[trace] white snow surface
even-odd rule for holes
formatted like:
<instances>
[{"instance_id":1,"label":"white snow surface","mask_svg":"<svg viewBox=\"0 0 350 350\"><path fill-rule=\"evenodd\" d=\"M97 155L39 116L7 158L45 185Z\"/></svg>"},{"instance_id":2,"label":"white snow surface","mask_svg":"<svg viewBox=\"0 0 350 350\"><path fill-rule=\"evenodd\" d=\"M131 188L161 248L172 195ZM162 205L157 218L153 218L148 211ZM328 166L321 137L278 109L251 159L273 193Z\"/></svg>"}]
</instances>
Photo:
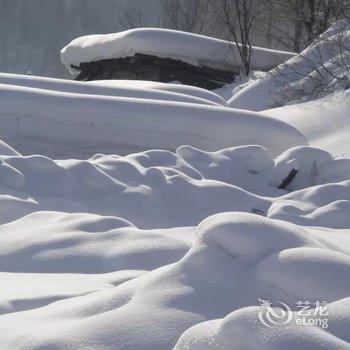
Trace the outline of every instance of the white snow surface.
<instances>
[{"instance_id":1,"label":"white snow surface","mask_svg":"<svg viewBox=\"0 0 350 350\"><path fill-rule=\"evenodd\" d=\"M222 40L191 33L182 32L173 30L156 28L136 28L117 33L112 34L90 35L81 37L74 40L61 50L61 61L73 74L78 71L73 67L78 67L80 63L98 61L104 59L130 57L137 53L155 55L159 57L177 59L194 65L225 68L229 66L240 67L241 63L237 49L236 44ZM252 47L252 66L258 69L268 70L285 61L294 56L293 53L273 50L257 47Z\"/></svg>"},{"instance_id":2,"label":"white snow surface","mask_svg":"<svg viewBox=\"0 0 350 350\"><path fill-rule=\"evenodd\" d=\"M53 91L91 95L98 95L122 97L129 97L141 99L150 99L179 102L185 102L209 105L218 105L227 106L226 101L216 94L206 90L190 86L171 84L158 83L139 81L120 80L84 82L73 81L53 78L37 77L22 75L0 73L0 84L19 86Z\"/></svg>"},{"instance_id":3,"label":"white snow surface","mask_svg":"<svg viewBox=\"0 0 350 350\"><path fill-rule=\"evenodd\" d=\"M326 99L258 113L228 108L219 95L180 85L122 81L87 83L0 74L0 160L0 348L6 350L38 349L199 350L279 350L350 349L350 156L345 138L334 147L332 141L341 133L347 134L348 93L338 93ZM289 304L296 320L298 301L327 301L329 328L313 325L299 326L294 321L269 327L259 321L260 299ZM285 181L294 169L297 173L289 182Z\"/></svg>"},{"instance_id":4,"label":"white snow surface","mask_svg":"<svg viewBox=\"0 0 350 350\"><path fill-rule=\"evenodd\" d=\"M350 158L350 145L349 141L350 129L349 108L350 110L350 90L339 91L317 100L266 110L261 113L264 115L268 115L277 119L287 122L302 131L309 141L310 145L321 148L340 158Z\"/></svg>"},{"instance_id":5,"label":"white snow surface","mask_svg":"<svg viewBox=\"0 0 350 350\"><path fill-rule=\"evenodd\" d=\"M264 77L258 80L254 80L231 98L227 101L231 107L256 111L260 111L288 104L304 102L325 97L331 93L337 91L341 91L349 88L350 52L350 24L349 19L337 22L317 40L302 52L284 63L273 69Z\"/></svg>"},{"instance_id":6,"label":"white snow surface","mask_svg":"<svg viewBox=\"0 0 350 350\"><path fill-rule=\"evenodd\" d=\"M0 84L0 137L22 154L42 154L56 158L67 158L71 157L88 158L97 153L107 153L126 154L137 151L158 148L174 151L177 147L186 144L206 150L213 151L232 146L259 144L267 148L274 156L295 145L306 145L307 141L301 132L288 124L269 117L264 117L257 113L226 108L210 100L189 95L170 91L132 87L105 87L91 84L77 83L50 79L28 78L0 76L0 81L5 80L6 84Z\"/></svg>"},{"instance_id":7,"label":"white snow surface","mask_svg":"<svg viewBox=\"0 0 350 350\"><path fill-rule=\"evenodd\" d=\"M228 106L226 101L227 99L223 97L216 92L214 92L201 88L188 85L184 85L178 82L168 83L164 83L152 81L130 80L97 80L86 82L86 84L107 87L122 88L120 87L135 88L144 88L148 89L173 92L181 94L189 95L189 96L202 98L224 106Z\"/></svg>"},{"instance_id":8,"label":"white snow surface","mask_svg":"<svg viewBox=\"0 0 350 350\"><path fill-rule=\"evenodd\" d=\"M296 147L275 159L261 146L245 146L209 153L185 145L174 152L156 150L133 154L123 157L114 155L96 156L89 160L53 160L43 156L2 156L1 172L0 257L3 285L0 295L0 338L3 349L102 348L125 349L292 349L316 349L319 343L325 349L346 349L350 340L346 330L349 324L346 311L348 307L350 259L349 238L349 220L350 180L350 159L338 166L341 178L330 175L336 161L329 153L308 147ZM262 334L271 331L257 322L257 300L262 297L292 303L300 299L329 300L331 313L331 328L325 331L316 327L278 326L268 338ZM292 182L291 193L277 188L292 166L302 174ZM318 172L310 171L313 165Z\"/></svg>"}]
</instances>

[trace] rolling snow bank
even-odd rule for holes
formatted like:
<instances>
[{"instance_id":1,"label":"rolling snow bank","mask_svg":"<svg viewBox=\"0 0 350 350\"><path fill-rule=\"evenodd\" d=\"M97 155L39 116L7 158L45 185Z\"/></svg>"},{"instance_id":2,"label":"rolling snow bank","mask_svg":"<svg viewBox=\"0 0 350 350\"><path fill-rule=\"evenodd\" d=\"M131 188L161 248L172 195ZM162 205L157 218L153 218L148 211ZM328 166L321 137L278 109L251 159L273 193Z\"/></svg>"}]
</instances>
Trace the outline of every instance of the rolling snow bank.
<instances>
[{"instance_id":1,"label":"rolling snow bank","mask_svg":"<svg viewBox=\"0 0 350 350\"><path fill-rule=\"evenodd\" d=\"M183 85L177 82L169 83L164 83L152 81L130 80L95 80L93 81L85 82L85 84L92 85L96 85L106 87L138 87L156 90L166 91L188 95L201 98L207 100L211 101L217 104L228 107L226 100L222 97L216 93L205 89L188 85Z\"/></svg>"},{"instance_id":2,"label":"rolling snow bank","mask_svg":"<svg viewBox=\"0 0 350 350\"><path fill-rule=\"evenodd\" d=\"M262 116L256 113L224 108L210 100L176 92L129 87L106 87L90 84L80 84L56 80L35 78L29 81L23 78L0 76L8 84L0 84L0 135L2 139L23 154L42 154L56 158L67 158L72 157L87 158L97 153L107 153L126 154L146 149L159 148L173 151L178 147L185 144L211 151L233 146L248 144L258 144L264 146L275 156L294 146L307 144L305 137L296 129L290 125L272 118ZM110 91L112 96L106 96Z\"/></svg>"},{"instance_id":3,"label":"rolling snow bank","mask_svg":"<svg viewBox=\"0 0 350 350\"><path fill-rule=\"evenodd\" d=\"M187 63L198 66L205 66L215 68L226 68L229 66L237 67L242 65L238 59L239 55L235 44L225 41L196 34L172 30L156 28L137 28L113 34L101 35L91 35L78 38L74 40L61 50L61 60L73 74L78 72L74 67L78 67L81 63L98 61L104 59L121 58L134 56L136 53L154 55L163 58L170 58L180 60ZM263 70L268 70L285 61L292 57L292 53L261 48L257 47L252 47L252 63L253 67Z\"/></svg>"},{"instance_id":4,"label":"rolling snow bank","mask_svg":"<svg viewBox=\"0 0 350 350\"><path fill-rule=\"evenodd\" d=\"M91 95L96 95L137 98L142 99L150 99L179 102L194 103L208 105L218 105L227 106L226 101L215 93L199 88L188 86L172 84L168 84L156 83L139 81L125 81L121 80L115 81L97 81L86 83L52 78L36 77L30 76L0 73L0 84L12 85L53 91L82 94Z\"/></svg>"},{"instance_id":5,"label":"rolling snow bank","mask_svg":"<svg viewBox=\"0 0 350 350\"><path fill-rule=\"evenodd\" d=\"M275 158L262 146L240 146L209 153L190 146L182 146L175 152L154 150L122 156L112 155L96 155L88 160L54 160L40 155L24 156L2 152L0 170L0 274L2 281L0 292L0 340L2 349L148 349L236 349L277 350L349 348L350 234L350 159L339 162L326 152L312 147L294 147ZM257 299L280 301L292 306L299 300L328 301L329 327L299 326L293 322L268 327L259 321L258 312L264 310ZM280 188L293 169L297 172L284 189Z\"/></svg>"},{"instance_id":6,"label":"rolling snow bank","mask_svg":"<svg viewBox=\"0 0 350 350\"><path fill-rule=\"evenodd\" d=\"M75 212L84 212L123 218L142 228L166 228L195 225L208 216L219 212L232 211L240 211L265 215L269 212L274 217L287 214L288 220L294 222L296 213L316 215L314 210L323 208L332 221L346 209L349 194L348 183L344 182L350 178L350 164L348 160L337 161L329 153L309 147L298 147L290 149L274 160L268 151L260 146L243 146L210 153L188 146L182 146L174 153L167 151L156 150L133 154L124 157L112 155L96 155L89 160L55 160L39 155L27 156L11 155L2 157L0 180L6 189L6 194L1 195L0 223L7 223L32 212L45 210ZM314 197L314 192L309 200L302 190L309 187L327 184L333 181L340 182L335 187L333 195ZM281 196L270 209L271 201L258 195ZM298 172L285 186L281 186L293 170ZM291 208L298 205L298 201L304 201L306 205L296 211ZM349 217L344 217L344 223L338 222L333 224L342 227L348 223ZM301 192L293 192L294 199L289 199L287 192L301 190ZM341 206L337 206L336 200L343 201Z\"/></svg>"},{"instance_id":7,"label":"rolling snow bank","mask_svg":"<svg viewBox=\"0 0 350 350\"><path fill-rule=\"evenodd\" d=\"M231 107L256 111L260 111L275 107L298 102L312 100L326 96L335 91L347 89L350 87L349 77L350 61L350 25L348 20L344 20L337 22L316 41L301 53L292 58L288 61L271 70L264 78L254 81L236 94L228 102Z\"/></svg>"}]
</instances>

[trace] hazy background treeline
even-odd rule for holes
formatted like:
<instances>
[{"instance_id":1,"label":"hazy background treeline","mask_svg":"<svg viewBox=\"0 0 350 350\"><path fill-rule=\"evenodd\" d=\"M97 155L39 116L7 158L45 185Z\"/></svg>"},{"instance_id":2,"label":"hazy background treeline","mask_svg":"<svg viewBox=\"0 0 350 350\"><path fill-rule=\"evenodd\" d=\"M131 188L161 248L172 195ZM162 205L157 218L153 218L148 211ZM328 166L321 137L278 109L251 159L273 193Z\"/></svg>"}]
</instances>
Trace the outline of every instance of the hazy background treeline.
<instances>
[{"instance_id":1,"label":"hazy background treeline","mask_svg":"<svg viewBox=\"0 0 350 350\"><path fill-rule=\"evenodd\" d=\"M331 23L340 14L340 6L345 0L175 0L0 0L0 71L15 73L30 73L34 75L70 77L65 68L60 62L59 55L60 49L73 39L83 35L114 32L136 27L162 27L183 30L233 40L233 35L238 34L237 40L241 42L236 20L237 10L247 9L247 16L240 19L252 26L250 32L243 34L249 36L248 44L293 51L300 51Z\"/></svg>"},{"instance_id":2,"label":"hazy background treeline","mask_svg":"<svg viewBox=\"0 0 350 350\"><path fill-rule=\"evenodd\" d=\"M140 0L0 0L0 72L25 73L29 71L34 75L65 77L69 76L65 67L60 63L59 54L60 49L73 39L82 35L120 31L126 28L125 11L139 6ZM152 19L158 20L161 14L159 4L160 0L144 0L143 5L143 15L149 23Z\"/></svg>"}]
</instances>

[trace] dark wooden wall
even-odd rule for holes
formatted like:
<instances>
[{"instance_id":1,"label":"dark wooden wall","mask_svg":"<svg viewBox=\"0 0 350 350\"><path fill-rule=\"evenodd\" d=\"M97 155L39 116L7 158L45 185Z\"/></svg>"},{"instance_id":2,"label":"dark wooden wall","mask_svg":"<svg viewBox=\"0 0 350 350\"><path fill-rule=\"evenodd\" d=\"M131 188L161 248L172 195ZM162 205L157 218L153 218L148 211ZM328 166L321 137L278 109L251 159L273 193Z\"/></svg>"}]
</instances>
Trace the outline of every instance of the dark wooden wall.
<instances>
[{"instance_id":1,"label":"dark wooden wall","mask_svg":"<svg viewBox=\"0 0 350 350\"><path fill-rule=\"evenodd\" d=\"M222 87L223 85L231 83L235 80L237 73L231 70L216 69L208 67L195 66L181 61L168 58L160 58L156 56L141 54L135 54L134 56L125 58L101 60L96 62L82 63L77 68L81 72L75 79L84 81L118 79L137 80L142 80L164 82L178 81L183 84L201 87L210 90Z\"/></svg>"}]
</instances>

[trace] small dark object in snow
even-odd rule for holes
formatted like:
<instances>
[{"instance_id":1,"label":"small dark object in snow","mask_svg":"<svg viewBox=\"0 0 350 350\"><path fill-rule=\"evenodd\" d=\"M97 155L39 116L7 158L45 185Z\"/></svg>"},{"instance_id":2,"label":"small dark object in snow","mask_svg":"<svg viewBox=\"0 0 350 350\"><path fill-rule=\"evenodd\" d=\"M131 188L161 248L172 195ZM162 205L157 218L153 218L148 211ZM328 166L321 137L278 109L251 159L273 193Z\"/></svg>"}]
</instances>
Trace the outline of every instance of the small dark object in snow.
<instances>
[{"instance_id":1,"label":"small dark object in snow","mask_svg":"<svg viewBox=\"0 0 350 350\"><path fill-rule=\"evenodd\" d=\"M234 82L237 72L230 69L223 69L192 65L182 61L169 58L161 58L157 56L142 54L135 54L135 56L115 59L108 59L92 62L86 62L82 63L78 66L72 66L81 72L76 78L76 80L90 81L95 80L125 79L128 80L142 80L162 82L166 83L176 81L182 82L182 84L200 87L210 90L216 89L230 83Z\"/></svg>"},{"instance_id":2,"label":"small dark object in snow","mask_svg":"<svg viewBox=\"0 0 350 350\"><path fill-rule=\"evenodd\" d=\"M281 189L285 189L293 180L298 172L298 170L292 169L288 176L283 180L281 184L278 188Z\"/></svg>"}]
</instances>

